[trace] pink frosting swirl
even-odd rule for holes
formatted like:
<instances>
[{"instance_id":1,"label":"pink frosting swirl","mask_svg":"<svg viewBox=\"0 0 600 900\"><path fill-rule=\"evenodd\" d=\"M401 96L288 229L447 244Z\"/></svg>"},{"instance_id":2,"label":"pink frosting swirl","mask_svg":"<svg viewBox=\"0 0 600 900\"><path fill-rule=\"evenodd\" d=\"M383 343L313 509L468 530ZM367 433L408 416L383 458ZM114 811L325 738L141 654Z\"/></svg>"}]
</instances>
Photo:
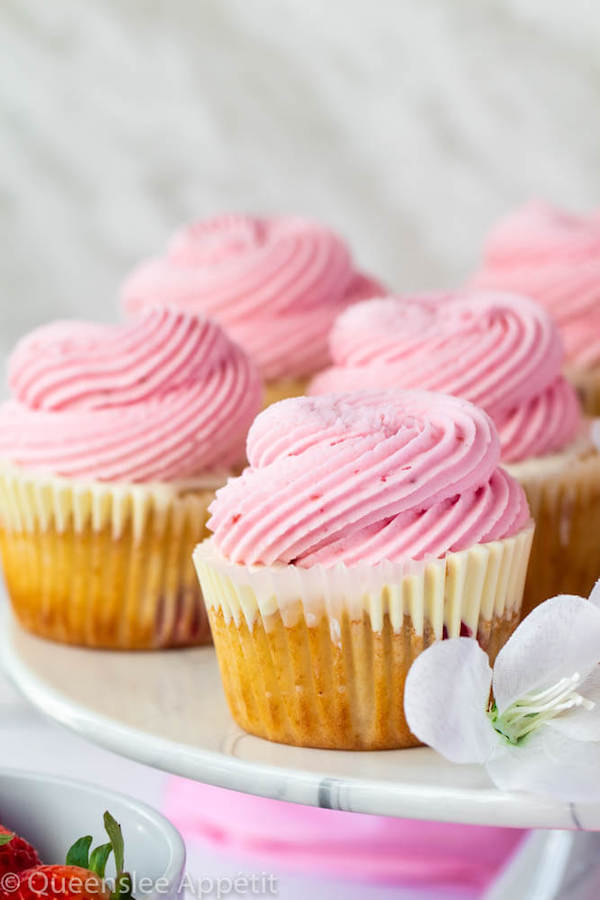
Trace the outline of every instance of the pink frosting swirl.
<instances>
[{"instance_id":1,"label":"pink frosting swirl","mask_svg":"<svg viewBox=\"0 0 600 900\"><path fill-rule=\"evenodd\" d=\"M127 279L122 290L122 300L127 313L135 312L149 305L161 304L210 316L219 321L256 362L265 378L300 377L313 374L329 362L327 336L337 314L349 304L381 292L381 285L355 270L347 246L334 232L317 223L294 217L258 218L240 215L225 215L185 227L172 238L165 256L143 262Z\"/></svg>"},{"instance_id":2,"label":"pink frosting swirl","mask_svg":"<svg viewBox=\"0 0 600 900\"><path fill-rule=\"evenodd\" d=\"M522 207L498 223L487 239L482 268L470 281L470 287L515 291L531 297L544 305L555 318L564 337L567 361L579 367L588 368L600 365L600 231L600 211L588 216L571 215L544 203L536 202Z\"/></svg>"},{"instance_id":3,"label":"pink frosting swirl","mask_svg":"<svg viewBox=\"0 0 600 900\"><path fill-rule=\"evenodd\" d=\"M217 492L208 522L220 551L233 562L252 564L293 563L300 566L368 563L437 557L478 543L507 537L519 531L529 519L528 505L520 485L498 466L500 452L498 436L490 419L482 410L461 399L422 391L368 392L285 400L260 413L250 430L247 445L250 467Z\"/></svg>"},{"instance_id":4,"label":"pink frosting swirl","mask_svg":"<svg viewBox=\"0 0 600 900\"><path fill-rule=\"evenodd\" d=\"M164 309L153 309L121 326L79 322L57 322L41 327L21 340L9 361L9 384L14 397L0 406L0 460L73 478L132 482L185 479L242 462L246 432L262 401L259 375L243 351L231 342L216 323Z\"/></svg>"},{"instance_id":5,"label":"pink frosting swirl","mask_svg":"<svg viewBox=\"0 0 600 900\"><path fill-rule=\"evenodd\" d=\"M314 378L309 393L318 394L367 388L423 388L459 395L484 408L494 421L500 435L503 459L512 462L562 449L576 437L583 423L576 393L560 373L563 353L559 332L547 312L529 299L515 295L473 292L453 295L437 294L411 298L385 298L362 302L345 311L337 320L329 340L335 365Z\"/></svg>"}]
</instances>

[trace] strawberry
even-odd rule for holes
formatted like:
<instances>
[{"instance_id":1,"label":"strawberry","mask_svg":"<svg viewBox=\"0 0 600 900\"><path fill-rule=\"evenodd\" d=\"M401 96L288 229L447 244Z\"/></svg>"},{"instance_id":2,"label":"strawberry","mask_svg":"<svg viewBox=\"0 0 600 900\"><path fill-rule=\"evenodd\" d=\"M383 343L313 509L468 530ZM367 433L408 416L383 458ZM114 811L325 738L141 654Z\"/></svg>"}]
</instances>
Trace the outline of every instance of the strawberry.
<instances>
[{"instance_id":1,"label":"strawberry","mask_svg":"<svg viewBox=\"0 0 600 900\"><path fill-rule=\"evenodd\" d=\"M65 865L39 865L20 872L17 883L2 891L2 882L0 878L0 900L131 900L131 876L124 871L124 845L120 826L109 813L104 813L104 825L110 841L91 850L92 837L88 835L79 839L68 851ZM116 877L113 888L105 879L106 866L111 853L114 854Z\"/></svg>"},{"instance_id":2,"label":"strawberry","mask_svg":"<svg viewBox=\"0 0 600 900\"><path fill-rule=\"evenodd\" d=\"M19 882L15 884L15 888L11 893L6 892L3 900L8 900L9 896L15 900L69 900L73 898L80 900L111 900L111 889L99 875L87 868L69 865L47 865L32 868L20 873Z\"/></svg>"},{"instance_id":3,"label":"strawberry","mask_svg":"<svg viewBox=\"0 0 600 900\"><path fill-rule=\"evenodd\" d=\"M36 851L27 841L0 825L0 878L7 873L17 873L26 869L40 864L40 860Z\"/></svg>"}]
</instances>

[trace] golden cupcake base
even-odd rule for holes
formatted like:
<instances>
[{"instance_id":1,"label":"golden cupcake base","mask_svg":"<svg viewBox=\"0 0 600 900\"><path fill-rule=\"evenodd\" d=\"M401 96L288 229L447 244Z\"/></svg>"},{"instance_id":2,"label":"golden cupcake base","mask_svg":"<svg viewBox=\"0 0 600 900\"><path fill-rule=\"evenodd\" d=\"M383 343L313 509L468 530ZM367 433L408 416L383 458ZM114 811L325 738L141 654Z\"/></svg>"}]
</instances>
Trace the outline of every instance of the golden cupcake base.
<instances>
[{"instance_id":1,"label":"golden cupcake base","mask_svg":"<svg viewBox=\"0 0 600 900\"><path fill-rule=\"evenodd\" d=\"M301 568L283 565L267 567L235 565L220 556L211 539L195 550L194 559L209 612L211 627L225 691L233 717L248 732L270 740L299 746L352 750L372 750L411 747L417 743L406 723L403 706L404 682L414 659L435 640L462 635L476 637L493 660L520 620L521 602L533 530L531 525L513 537L449 554L443 559L419 563Z\"/></svg>"},{"instance_id":2,"label":"golden cupcake base","mask_svg":"<svg viewBox=\"0 0 600 900\"><path fill-rule=\"evenodd\" d=\"M206 534L207 508L214 494L214 490L179 492L167 486L128 486L82 485L62 479L37 479L11 469L0 474L0 548L6 585L14 613L24 628L38 636L60 642L88 647L127 650L144 650L201 644L211 640L207 614L192 562L192 549Z\"/></svg>"},{"instance_id":3,"label":"golden cupcake base","mask_svg":"<svg viewBox=\"0 0 600 900\"><path fill-rule=\"evenodd\" d=\"M523 599L523 616L545 600L561 593L574 594L587 597L600 575L600 453L589 446L586 450L572 450L548 459L541 458L506 467L524 487L536 526Z\"/></svg>"},{"instance_id":4,"label":"golden cupcake base","mask_svg":"<svg viewBox=\"0 0 600 900\"><path fill-rule=\"evenodd\" d=\"M264 408L265 408L278 401L292 397L296 397L305 395L310 379L308 378L280 378L266 381L264 389Z\"/></svg>"},{"instance_id":5,"label":"golden cupcake base","mask_svg":"<svg viewBox=\"0 0 600 900\"><path fill-rule=\"evenodd\" d=\"M568 367L565 371L566 376L576 389L580 399L585 414L591 417L600 416L600 368L584 369L579 369Z\"/></svg>"},{"instance_id":6,"label":"golden cupcake base","mask_svg":"<svg viewBox=\"0 0 600 900\"><path fill-rule=\"evenodd\" d=\"M210 619L227 700L234 719L247 732L272 741L307 747L348 750L381 750L416 746L420 743L411 733L404 716L403 700L405 680L413 660L435 640L432 628L426 627L422 635L417 635L408 616L400 632L395 632L387 615L380 632L374 632L367 614L359 621L352 621L347 614L342 617L340 641L332 641L329 621L325 616L309 628L304 618L292 627L286 627L280 614L273 614L267 623L257 621L251 630L244 620L238 627L233 621L226 623L222 610L211 609ZM492 660L518 624L519 614L515 612L507 618L483 623L478 639Z\"/></svg>"}]
</instances>

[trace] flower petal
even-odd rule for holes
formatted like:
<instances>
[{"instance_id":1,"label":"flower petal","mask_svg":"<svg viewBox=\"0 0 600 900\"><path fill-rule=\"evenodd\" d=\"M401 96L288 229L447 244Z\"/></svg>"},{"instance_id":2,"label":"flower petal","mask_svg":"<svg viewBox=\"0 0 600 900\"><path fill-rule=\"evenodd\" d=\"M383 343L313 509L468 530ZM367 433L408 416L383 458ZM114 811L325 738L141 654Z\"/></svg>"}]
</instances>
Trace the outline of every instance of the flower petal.
<instances>
[{"instance_id":1,"label":"flower petal","mask_svg":"<svg viewBox=\"0 0 600 900\"><path fill-rule=\"evenodd\" d=\"M600 578L594 586L588 598L591 603L600 608Z\"/></svg>"},{"instance_id":2,"label":"flower petal","mask_svg":"<svg viewBox=\"0 0 600 900\"><path fill-rule=\"evenodd\" d=\"M486 764L487 771L498 788L508 791L526 791L555 798L565 802L586 803L598 802L600 798L600 743L577 741L553 729L543 727L522 744L517 746L507 746Z\"/></svg>"},{"instance_id":3,"label":"flower petal","mask_svg":"<svg viewBox=\"0 0 600 900\"><path fill-rule=\"evenodd\" d=\"M600 659L600 610L584 598L571 595L561 595L543 602L526 617L497 656L494 667L493 684L494 695L500 714L518 698L529 692L555 684L564 677L571 677L576 671L585 679Z\"/></svg>"},{"instance_id":4,"label":"flower petal","mask_svg":"<svg viewBox=\"0 0 600 900\"><path fill-rule=\"evenodd\" d=\"M584 741L600 741L600 666L597 666L582 684L574 689L584 697L594 703L593 709L589 710L582 706L561 714L547 723L551 727L575 740Z\"/></svg>"},{"instance_id":5,"label":"flower petal","mask_svg":"<svg viewBox=\"0 0 600 900\"><path fill-rule=\"evenodd\" d=\"M450 760L459 763L481 763L490 757L500 738L491 725L486 712L489 700L492 675L487 655L472 638L454 638L440 641L428 648L414 661L406 679L404 701L405 714L411 731L421 740Z\"/></svg>"}]
</instances>

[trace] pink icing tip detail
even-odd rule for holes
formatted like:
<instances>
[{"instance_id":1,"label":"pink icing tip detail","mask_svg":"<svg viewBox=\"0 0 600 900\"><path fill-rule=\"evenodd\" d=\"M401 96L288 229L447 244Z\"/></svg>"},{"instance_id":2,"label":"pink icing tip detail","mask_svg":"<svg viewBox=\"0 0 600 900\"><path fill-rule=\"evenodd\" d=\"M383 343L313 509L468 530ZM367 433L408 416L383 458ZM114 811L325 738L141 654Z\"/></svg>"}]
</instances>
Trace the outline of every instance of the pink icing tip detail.
<instances>
[{"instance_id":1,"label":"pink icing tip detail","mask_svg":"<svg viewBox=\"0 0 600 900\"><path fill-rule=\"evenodd\" d=\"M476 288L516 291L531 297L544 305L557 321L565 342L567 362L584 368L600 366L600 220L599 209L587 216L572 215L540 201L526 205L504 218L493 228L486 242L482 267L471 279L470 286Z\"/></svg>"},{"instance_id":2,"label":"pink icing tip detail","mask_svg":"<svg viewBox=\"0 0 600 900\"><path fill-rule=\"evenodd\" d=\"M423 391L367 391L350 394L285 400L268 408L256 418L249 432L247 448L250 467L218 491L210 510L209 526L222 553L233 562L251 564L294 563L300 566L369 563L435 557L479 543L508 537L521 530L530 517L523 489L498 465L500 453L498 435L488 415L465 400ZM317 505L313 498L316 492L322 496Z\"/></svg>"},{"instance_id":3,"label":"pink icing tip detail","mask_svg":"<svg viewBox=\"0 0 600 900\"><path fill-rule=\"evenodd\" d=\"M420 388L443 391L463 397L483 407L493 419L499 432L503 459L510 462L560 450L576 437L583 424L577 394L561 375L563 352L560 335L548 312L531 300L517 295L475 291L462 293L383 298L359 303L340 315L329 337L334 366L314 378L309 392L315 394L370 388Z\"/></svg>"},{"instance_id":4,"label":"pink icing tip detail","mask_svg":"<svg viewBox=\"0 0 600 900\"><path fill-rule=\"evenodd\" d=\"M97 480L141 481L182 479L225 468L243 461L245 434L261 403L260 377L244 352L229 340L219 326L202 318L155 308L121 326L79 322L56 322L38 329L20 341L9 362L9 383L14 397L0 406L0 459L57 475Z\"/></svg>"},{"instance_id":5,"label":"pink icing tip detail","mask_svg":"<svg viewBox=\"0 0 600 900\"><path fill-rule=\"evenodd\" d=\"M379 283L355 270L346 244L332 231L319 224L296 217L258 218L240 215L225 215L183 227L172 239L166 255L144 262L129 276L122 289L123 305L129 313L157 304L210 316L218 320L257 363L265 378L311 375L329 362L327 336L337 314L349 304L381 292Z\"/></svg>"}]
</instances>

